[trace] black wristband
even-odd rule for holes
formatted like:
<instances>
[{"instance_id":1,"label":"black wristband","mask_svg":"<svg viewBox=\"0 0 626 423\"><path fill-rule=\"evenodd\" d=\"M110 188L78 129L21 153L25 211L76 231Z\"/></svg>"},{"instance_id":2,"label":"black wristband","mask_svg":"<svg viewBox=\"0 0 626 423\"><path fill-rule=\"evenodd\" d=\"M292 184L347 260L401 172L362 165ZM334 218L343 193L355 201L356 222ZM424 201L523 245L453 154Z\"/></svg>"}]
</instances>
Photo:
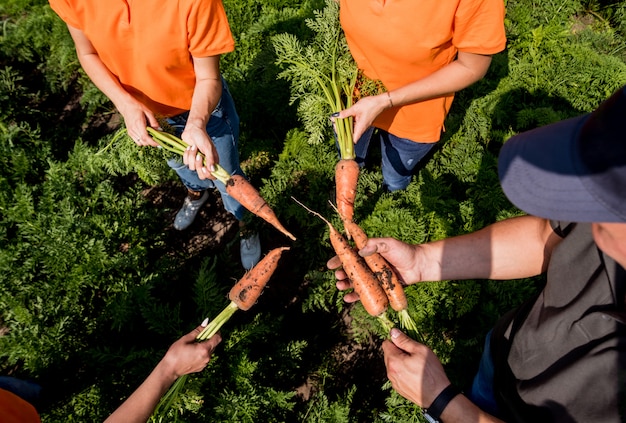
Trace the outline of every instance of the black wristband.
<instances>
[{"instance_id":1,"label":"black wristband","mask_svg":"<svg viewBox=\"0 0 626 423\"><path fill-rule=\"evenodd\" d=\"M450 384L436 397L431 406L423 410L424 414L428 421L433 423L441 421L439 419L441 414L452 399L462 392L458 389L454 385Z\"/></svg>"}]
</instances>

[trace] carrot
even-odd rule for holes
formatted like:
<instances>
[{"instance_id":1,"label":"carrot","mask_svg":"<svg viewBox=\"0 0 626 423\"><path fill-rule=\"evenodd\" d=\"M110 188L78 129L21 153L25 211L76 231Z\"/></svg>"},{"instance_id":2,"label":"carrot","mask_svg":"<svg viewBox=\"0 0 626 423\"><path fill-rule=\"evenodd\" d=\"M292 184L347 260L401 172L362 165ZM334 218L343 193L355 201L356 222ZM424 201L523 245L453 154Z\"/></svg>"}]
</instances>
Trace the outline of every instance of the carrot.
<instances>
[{"instance_id":1,"label":"carrot","mask_svg":"<svg viewBox=\"0 0 626 423\"><path fill-rule=\"evenodd\" d=\"M234 198L247 209L257 216L262 218L292 240L296 240L296 237L287 230L281 223L273 210L248 180L244 177L240 175L230 175L225 183L227 193ZM215 171L213 174L218 177Z\"/></svg>"},{"instance_id":2,"label":"carrot","mask_svg":"<svg viewBox=\"0 0 626 423\"><path fill-rule=\"evenodd\" d=\"M355 290L359 296L364 307L370 315L377 317L385 313L389 302L377 278L371 271L364 261L364 259L357 254L342 234L334 228L330 222L326 222L330 230L330 240L334 250L340 259L344 270L353 284Z\"/></svg>"},{"instance_id":3,"label":"carrot","mask_svg":"<svg viewBox=\"0 0 626 423\"><path fill-rule=\"evenodd\" d=\"M236 304L239 309L244 311L250 309L256 302L277 266L279 260L283 251L289 250L289 247L280 247L272 250L251 270L246 273L242 279L232 287L229 293L229 299Z\"/></svg>"},{"instance_id":4,"label":"carrot","mask_svg":"<svg viewBox=\"0 0 626 423\"><path fill-rule=\"evenodd\" d=\"M384 257L377 252L368 256L364 257L366 263L378 278L388 298L391 308L397 312L401 327L406 330L411 337L423 343L424 340L408 310L408 301L405 294L403 286L399 279L398 275ZM356 246L359 250L363 248L368 241L368 237L361 227L353 221L344 221L344 227L346 231L352 238Z\"/></svg>"},{"instance_id":5,"label":"carrot","mask_svg":"<svg viewBox=\"0 0 626 423\"><path fill-rule=\"evenodd\" d=\"M260 217L291 239L296 240L295 236L288 231L280 222L275 213L250 182L241 175L231 175L222 167L216 163L215 170L211 172L214 177L224 183L227 193L248 210L257 216ZM158 131L151 127L147 127L147 131L158 144L163 148L169 151L182 155L189 145L181 139L173 135L166 132Z\"/></svg>"},{"instance_id":6,"label":"carrot","mask_svg":"<svg viewBox=\"0 0 626 423\"><path fill-rule=\"evenodd\" d=\"M277 267L278 262L284 250L289 250L289 247L280 247L272 250L237 282L231 289L229 295L230 302L196 337L196 341L200 342L208 339L217 333L222 326L228 321L237 310L247 311L255 304ZM181 391L189 375L186 374L179 377L161 399L158 404L153 413L154 416L165 416L168 411L171 407Z\"/></svg>"},{"instance_id":7,"label":"carrot","mask_svg":"<svg viewBox=\"0 0 626 423\"><path fill-rule=\"evenodd\" d=\"M352 284L355 291L359 296L362 304L366 311L372 316L379 318L383 325L390 328L388 319L386 313L389 303L386 295L378 280L369 268L365 262L350 245L345 237L338 231L334 227L330 222L317 212L313 211L294 198L295 201L308 211L325 222L329 228L331 245L342 263L342 266Z\"/></svg>"},{"instance_id":8,"label":"carrot","mask_svg":"<svg viewBox=\"0 0 626 423\"><path fill-rule=\"evenodd\" d=\"M378 278L389 300L390 306L396 311L400 311L408 308L408 303L403 286L394 270L388 262L379 253L375 253L368 256L364 257L365 262ZM353 221L344 221L344 228L354 241L355 245L359 250L365 247L368 237L361 227Z\"/></svg>"},{"instance_id":9,"label":"carrot","mask_svg":"<svg viewBox=\"0 0 626 423\"><path fill-rule=\"evenodd\" d=\"M359 166L354 159L342 159L336 164L335 171L335 179L336 201L337 208L341 218L345 221L349 221L353 219L354 210L359 172L360 172Z\"/></svg>"}]
</instances>

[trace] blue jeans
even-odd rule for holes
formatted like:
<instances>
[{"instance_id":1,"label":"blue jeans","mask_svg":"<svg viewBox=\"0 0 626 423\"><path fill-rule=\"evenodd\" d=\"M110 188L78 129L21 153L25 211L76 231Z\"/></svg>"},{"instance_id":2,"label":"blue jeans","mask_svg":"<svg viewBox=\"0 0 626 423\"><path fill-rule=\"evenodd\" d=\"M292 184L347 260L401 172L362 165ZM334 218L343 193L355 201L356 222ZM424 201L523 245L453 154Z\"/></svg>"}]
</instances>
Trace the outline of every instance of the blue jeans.
<instances>
[{"instance_id":1,"label":"blue jeans","mask_svg":"<svg viewBox=\"0 0 626 423\"><path fill-rule=\"evenodd\" d=\"M405 189L411 181L414 168L428 153L433 148L436 143L422 143L403 138L398 137L383 130L371 127L361 136L355 147L356 160L360 165L364 164L370 142L377 136L380 141L382 160L382 167L383 181L384 185L388 191L395 191Z\"/></svg>"},{"instance_id":2,"label":"blue jeans","mask_svg":"<svg viewBox=\"0 0 626 423\"><path fill-rule=\"evenodd\" d=\"M42 387L31 381L23 380L8 376L0 376L0 388L10 392L20 397L24 400L34 405L37 403L40 398Z\"/></svg>"},{"instance_id":3,"label":"blue jeans","mask_svg":"<svg viewBox=\"0 0 626 423\"><path fill-rule=\"evenodd\" d=\"M494 390L494 363L492 358L490 344L492 331L490 330L486 336L485 344L478 371L474 378L470 391L465 395L476 405L484 411L494 416L498 417L500 413L495 397Z\"/></svg>"},{"instance_id":4,"label":"blue jeans","mask_svg":"<svg viewBox=\"0 0 626 423\"><path fill-rule=\"evenodd\" d=\"M239 118L226 81L222 78L223 88L220 100L212 113L206 126L206 130L217 150L220 165L231 174L245 175L240 166L238 149L239 129ZM179 158L168 159L167 164L176 172L183 183L188 189L197 192L204 191L210 188L217 188L221 195L225 209L232 214L240 221L245 211L244 207L227 193L225 185L218 180L200 179L195 171L190 170ZM173 127L177 136L181 135L187 122L188 112L166 119L168 123Z\"/></svg>"}]
</instances>

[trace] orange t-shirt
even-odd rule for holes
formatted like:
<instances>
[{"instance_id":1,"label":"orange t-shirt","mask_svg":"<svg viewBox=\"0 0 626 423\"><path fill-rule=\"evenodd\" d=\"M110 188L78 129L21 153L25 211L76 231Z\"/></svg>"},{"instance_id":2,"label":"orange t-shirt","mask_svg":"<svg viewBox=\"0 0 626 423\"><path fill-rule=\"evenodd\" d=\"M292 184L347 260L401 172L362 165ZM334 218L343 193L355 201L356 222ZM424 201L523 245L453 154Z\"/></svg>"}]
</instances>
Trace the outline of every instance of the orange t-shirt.
<instances>
[{"instance_id":1,"label":"orange t-shirt","mask_svg":"<svg viewBox=\"0 0 626 423\"><path fill-rule=\"evenodd\" d=\"M340 19L351 52L358 66L368 78L381 80L388 90L393 90L429 75L455 60L458 51L488 55L503 51L506 43L504 24L505 9L503 0L340 0ZM378 116L373 125L399 137L421 142L435 142L439 140L445 118L451 106L453 98L452 94L445 96L386 110Z\"/></svg>"},{"instance_id":2,"label":"orange t-shirt","mask_svg":"<svg viewBox=\"0 0 626 423\"><path fill-rule=\"evenodd\" d=\"M0 389L0 422L5 423L40 423L41 421L39 415L34 407L29 403L18 396L4 389Z\"/></svg>"},{"instance_id":3,"label":"orange t-shirt","mask_svg":"<svg viewBox=\"0 0 626 423\"><path fill-rule=\"evenodd\" d=\"M157 115L172 116L190 109L195 82L195 76L192 58L214 56L234 50L234 41L221 0L165 0L161 1L137 0L48 0L52 8L67 24L83 31L91 42L105 65L119 80L126 90L145 104Z\"/></svg>"}]
</instances>

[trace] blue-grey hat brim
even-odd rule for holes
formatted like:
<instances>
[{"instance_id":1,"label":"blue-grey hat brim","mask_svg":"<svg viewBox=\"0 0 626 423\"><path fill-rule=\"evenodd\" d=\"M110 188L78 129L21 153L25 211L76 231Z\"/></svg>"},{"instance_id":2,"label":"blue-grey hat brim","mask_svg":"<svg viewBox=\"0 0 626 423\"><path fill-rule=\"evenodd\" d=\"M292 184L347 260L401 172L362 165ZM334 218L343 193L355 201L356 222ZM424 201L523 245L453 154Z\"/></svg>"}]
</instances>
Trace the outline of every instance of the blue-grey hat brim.
<instances>
[{"instance_id":1,"label":"blue-grey hat brim","mask_svg":"<svg viewBox=\"0 0 626 423\"><path fill-rule=\"evenodd\" d=\"M626 222L626 138L624 129L626 125L626 85L606 100L592 113L565 120L516 135L505 143L500 153L498 167L502 187L509 200L520 209L532 215L557 220L577 222Z\"/></svg>"}]
</instances>

